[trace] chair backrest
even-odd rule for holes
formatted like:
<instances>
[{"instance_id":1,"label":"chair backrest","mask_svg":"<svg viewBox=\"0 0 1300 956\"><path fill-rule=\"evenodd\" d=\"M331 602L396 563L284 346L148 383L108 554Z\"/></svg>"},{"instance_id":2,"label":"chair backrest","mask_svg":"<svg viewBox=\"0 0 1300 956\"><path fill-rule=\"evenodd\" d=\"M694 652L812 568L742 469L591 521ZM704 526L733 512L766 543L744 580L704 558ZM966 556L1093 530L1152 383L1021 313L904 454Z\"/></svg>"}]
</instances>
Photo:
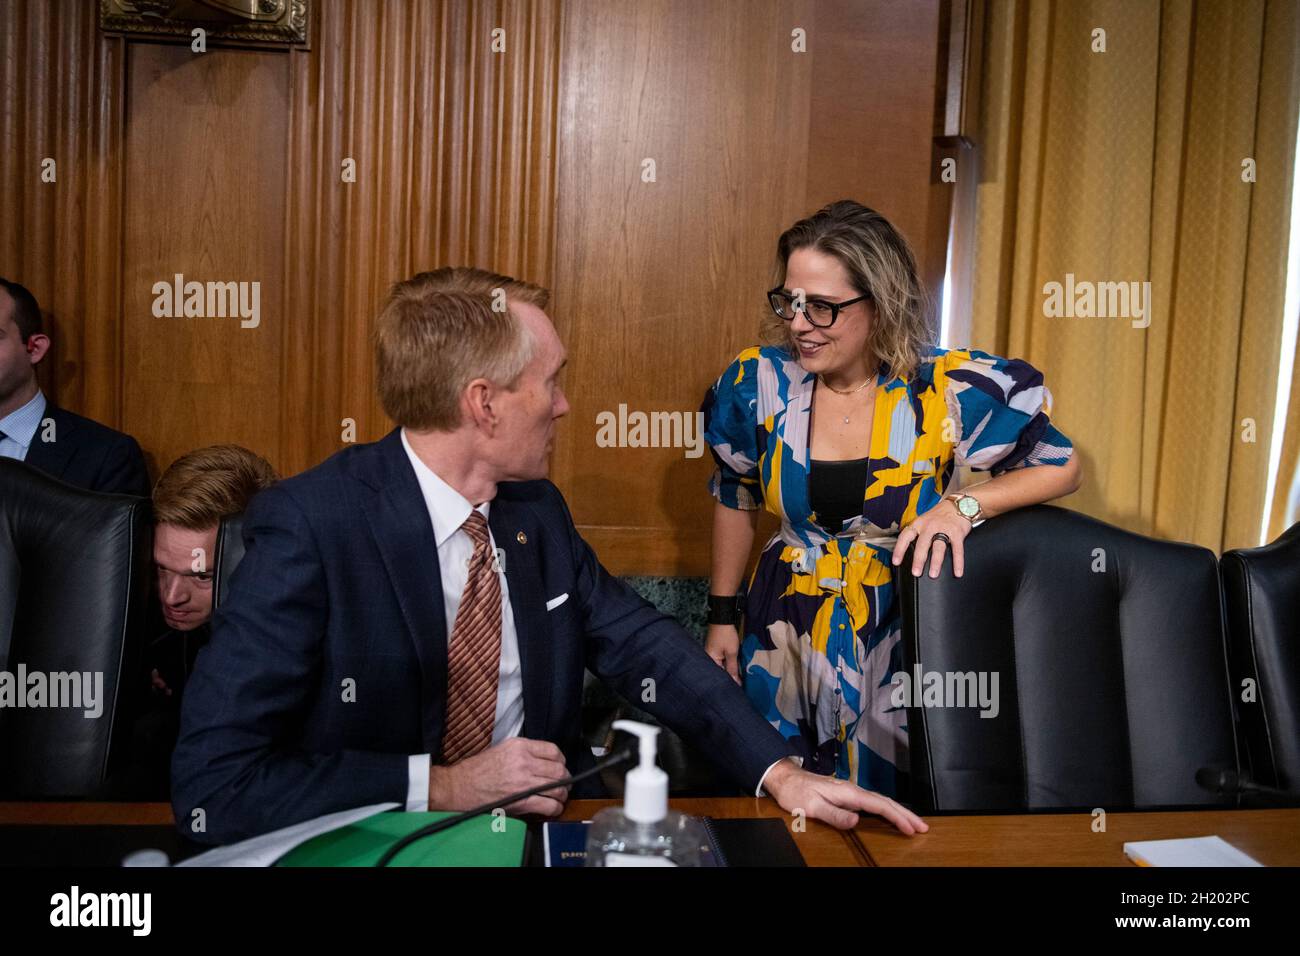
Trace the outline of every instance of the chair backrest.
<instances>
[{"instance_id":1,"label":"chair backrest","mask_svg":"<svg viewBox=\"0 0 1300 956\"><path fill-rule=\"evenodd\" d=\"M954 578L948 560L939 578L898 573L903 622L904 662L910 677L937 672L953 694L931 698L949 706L927 706L921 692L906 695L914 801L925 810L1000 810L1050 808L1117 808L1225 804L1231 801L1199 788L1194 777L1198 768L1238 769L1216 556L1197 546L1151 539L1060 508L1036 505L994 518L966 537L964 577ZM982 716L979 707L962 705L956 691L970 687L948 676L972 674L991 690L998 674L997 716Z\"/></svg>"},{"instance_id":2,"label":"chair backrest","mask_svg":"<svg viewBox=\"0 0 1300 956\"><path fill-rule=\"evenodd\" d=\"M216 546L213 603L213 610L220 606L228 592L230 579L245 553L245 548L242 535L243 513L222 520L219 526Z\"/></svg>"},{"instance_id":3,"label":"chair backrest","mask_svg":"<svg viewBox=\"0 0 1300 956\"><path fill-rule=\"evenodd\" d=\"M1220 565L1227 617L1233 691L1236 695L1252 776L1257 783L1300 793L1300 523L1266 546L1225 552Z\"/></svg>"},{"instance_id":4,"label":"chair backrest","mask_svg":"<svg viewBox=\"0 0 1300 956\"><path fill-rule=\"evenodd\" d=\"M0 683L0 740L0 794L25 797L86 796L99 788L123 758L128 732L127 704L139 662L139 633L144 621L151 560L151 504L146 498L86 491L64 483L24 463L0 457Z\"/></svg>"}]
</instances>

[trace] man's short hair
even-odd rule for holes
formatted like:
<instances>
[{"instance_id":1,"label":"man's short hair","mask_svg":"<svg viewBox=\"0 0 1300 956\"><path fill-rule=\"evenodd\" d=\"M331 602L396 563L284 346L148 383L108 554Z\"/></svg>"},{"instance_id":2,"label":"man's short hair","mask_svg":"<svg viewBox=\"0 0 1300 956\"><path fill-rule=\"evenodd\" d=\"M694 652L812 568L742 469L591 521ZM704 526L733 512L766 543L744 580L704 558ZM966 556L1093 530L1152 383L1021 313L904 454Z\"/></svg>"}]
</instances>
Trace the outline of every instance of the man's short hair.
<instances>
[{"instance_id":1,"label":"man's short hair","mask_svg":"<svg viewBox=\"0 0 1300 956\"><path fill-rule=\"evenodd\" d=\"M277 479L274 469L264 458L239 445L225 444L196 449L178 458L161 476L153 491L154 521L197 531L212 527L223 519L242 512L257 492L272 485Z\"/></svg>"},{"instance_id":2,"label":"man's short hair","mask_svg":"<svg viewBox=\"0 0 1300 956\"><path fill-rule=\"evenodd\" d=\"M395 285L378 319L376 335L376 378L381 405L388 416L399 425L421 430L453 430L461 424L459 400L467 384L478 377L511 389L532 357L534 344L525 326L504 305L507 298L546 309L550 292L539 286L483 270L464 267L446 267L419 274Z\"/></svg>"},{"instance_id":3,"label":"man's short hair","mask_svg":"<svg viewBox=\"0 0 1300 956\"><path fill-rule=\"evenodd\" d=\"M32 335L43 334L43 318L37 301L31 292L19 283L0 277L0 286L9 294L15 305L13 319L19 331L22 343L26 344Z\"/></svg>"}]
</instances>

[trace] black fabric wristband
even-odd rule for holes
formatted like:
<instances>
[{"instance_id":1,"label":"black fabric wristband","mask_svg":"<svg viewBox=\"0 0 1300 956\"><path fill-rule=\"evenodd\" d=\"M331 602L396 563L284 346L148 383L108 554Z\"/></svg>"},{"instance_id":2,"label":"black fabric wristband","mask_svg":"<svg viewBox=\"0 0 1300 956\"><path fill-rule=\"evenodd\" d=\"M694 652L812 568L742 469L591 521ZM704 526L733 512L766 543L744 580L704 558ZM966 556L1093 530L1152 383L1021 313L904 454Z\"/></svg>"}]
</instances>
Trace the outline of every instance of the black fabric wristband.
<instances>
[{"instance_id":1,"label":"black fabric wristband","mask_svg":"<svg viewBox=\"0 0 1300 956\"><path fill-rule=\"evenodd\" d=\"M739 595L722 596L710 594L708 598L708 607L707 624L712 625L739 625L743 602L743 598Z\"/></svg>"}]
</instances>

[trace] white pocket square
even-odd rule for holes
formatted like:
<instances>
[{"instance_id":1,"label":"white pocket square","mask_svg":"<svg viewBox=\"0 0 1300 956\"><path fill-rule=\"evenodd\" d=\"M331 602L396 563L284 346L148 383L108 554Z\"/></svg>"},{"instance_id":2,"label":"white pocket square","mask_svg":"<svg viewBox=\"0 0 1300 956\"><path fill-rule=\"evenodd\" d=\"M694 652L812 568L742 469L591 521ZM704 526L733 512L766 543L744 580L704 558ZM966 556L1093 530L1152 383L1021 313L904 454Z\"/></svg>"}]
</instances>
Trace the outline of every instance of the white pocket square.
<instances>
[{"instance_id":1,"label":"white pocket square","mask_svg":"<svg viewBox=\"0 0 1300 956\"><path fill-rule=\"evenodd\" d=\"M569 596L568 592L566 592L546 602L546 610L550 611L566 602Z\"/></svg>"}]
</instances>

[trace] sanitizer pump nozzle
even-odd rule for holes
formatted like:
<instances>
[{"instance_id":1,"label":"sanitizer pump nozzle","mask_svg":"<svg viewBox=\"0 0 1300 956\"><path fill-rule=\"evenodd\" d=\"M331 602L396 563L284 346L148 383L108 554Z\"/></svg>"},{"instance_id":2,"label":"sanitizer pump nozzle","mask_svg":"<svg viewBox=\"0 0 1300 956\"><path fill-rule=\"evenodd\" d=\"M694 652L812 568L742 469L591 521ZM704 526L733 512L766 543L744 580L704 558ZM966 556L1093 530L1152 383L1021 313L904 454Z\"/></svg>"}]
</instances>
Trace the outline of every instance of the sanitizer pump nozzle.
<instances>
[{"instance_id":1,"label":"sanitizer pump nozzle","mask_svg":"<svg viewBox=\"0 0 1300 956\"><path fill-rule=\"evenodd\" d=\"M639 764L625 775L625 789L624 812L628 819L637 823L655 823L664 819L668 811L668 774L656 765L658 727L635 721L625 719L614 721L612 728L634 734L639 738Z\"/></svg>"},{"instance_id":2,"label":"sanitizer pump nozzle","mask_svg":"<svg viewBox=\"0 0 1300 956\"><path fill-rule=\"evenodd\" d=\"M624 807L608 807L595 814L588 833L585 862L587 866L699 866L708 847L708 838L703 824L694 818L668 809L668 774L656 764L658 727L631 720L618 720L613 723L613 729L635 734L639 739L639 764L626 774Z\"/></svg>"}]
</instances>

